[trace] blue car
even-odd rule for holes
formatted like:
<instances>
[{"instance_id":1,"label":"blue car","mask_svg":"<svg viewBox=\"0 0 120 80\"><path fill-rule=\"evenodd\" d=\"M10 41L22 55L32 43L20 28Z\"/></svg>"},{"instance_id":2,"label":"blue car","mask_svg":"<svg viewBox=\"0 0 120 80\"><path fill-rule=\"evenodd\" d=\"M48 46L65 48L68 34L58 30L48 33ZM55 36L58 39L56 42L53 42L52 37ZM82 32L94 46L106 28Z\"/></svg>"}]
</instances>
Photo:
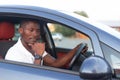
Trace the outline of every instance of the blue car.
<instances>
[{"instance_id":1,"label":"blue car","mask_svg":"<svg viewBox=\"0 0 120 80\"><path fill-rule=\"evenodd\" d=\"M53 10L46 8L32 6L14 5L12 6L0 6L0 22L4 22L4 24L0 24L0 80L82 80L86 79L91 80L105 80L109 79L114 80L119 80L120 78L120 33L107 26L88 19L79 15L73 13L69 13L61 11ZM66 54L77 45L81 43L82 46L78 49L72 60L61 68L57 68L44 65L42 66L14 61L4 60L7 51L11 46L15 44L19 37L20 36L17 30L18 30L21 20L25 20L23 19L35 19L39 20L41 25L42 25L41 30L42 34L41 35L42 38L41 41L44 41L46 46L46 51L51 55L56 58L60 58ZM62 34L63 34L64 38L63 37L62 41L57 41L53 39L52 34L52 33L56 32ZM88 49L86 53L82 54L81 51L85 47L83 46L88 45ZM10 22L15 25L13 25L7 24L6 22ZM15 28L11 29L11 27L12 26Z\"/></svg>"}]
</instances>

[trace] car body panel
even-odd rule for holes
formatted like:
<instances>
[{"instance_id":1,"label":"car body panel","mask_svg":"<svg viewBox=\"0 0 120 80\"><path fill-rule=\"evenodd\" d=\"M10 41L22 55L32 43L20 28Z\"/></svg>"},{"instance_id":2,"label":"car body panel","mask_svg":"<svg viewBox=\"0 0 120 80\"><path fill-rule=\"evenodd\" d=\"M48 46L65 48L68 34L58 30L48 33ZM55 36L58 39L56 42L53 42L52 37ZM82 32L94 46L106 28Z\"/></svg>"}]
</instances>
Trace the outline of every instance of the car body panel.
<instances>
[{"instance_id":1,"label":"car body panel","mask_svg":"<svg viewBox=\"0 0 120 80\"><path fill-rule=\"evenodd\" d=\"M24 79L29 80L27 79L32 80L38 80L36 79L49 80L47 79L52 80L59 80L57 79L62 80L68 80L73 79L78 80L82 80L77 74L69 73L69 74L65 72L62 71L62 74L59 69L53 69L52 71L52 67L50 68L49 66L49 68L44 66L40 67L34 65L28 64L28 66L25 65L21 63L13 64L12 63L8 61L7 63L0 62L0 72L1 70L0 74L0 76L1 74L0 79L5 80L10 80L8 79L17 80L15 79L19 80Z\"/></svg>"},{"instance_id":2,"label":"car body panel","mask_svg":"<svg viewBox=\"0 0 120 80\"><path fill-rule=\"evenodd\" d=\"M94 54L92 55L97 55L104 58L104 55L101 46L100 42L101 43L107 44L107 46L109 46L115 50L119 52L120 52L120 44L119 46L120 40L120 33L118 33L109 28L107 27L109 26L102 25L96 22L96 23L85 18L74 14L74 15L70 13L64 13L60 11L51 10L46 8L37 7L31 6L22 6L18 5L20 6L0 6L0 15L5 16L27 17L28 18L37 18L41 19L41 18L54 21L60 23L61 23L75 30L80 31L84 33L90 37L92 45L93 50L94 48ZM56 68L53 68L49 67L45 68L29 66L28 64L22 65L17 64L13 62L14 63L5 62L0 61L0 75L3 77L0 77L0 79L5 80L10 80L8 79L17 80L25 79L33 80L40 79L38 78L45 80L68 80L66 79L73 80L82 80L80 77L78 72L72 73L66 70L60 70L62 69L56 71ZM62 52L66 53L70 50L65 49L61 49ZM60 53L59 58L61 54L61 57L64 55ZM59 51L60 50L59 48L58 48L58 52L63 53ZM16 77L20 76L20 78L19 79ZM51 39L51 43L53 42ZM6 77L7 76L9 77Z\"/></svg>"}]
</instances>

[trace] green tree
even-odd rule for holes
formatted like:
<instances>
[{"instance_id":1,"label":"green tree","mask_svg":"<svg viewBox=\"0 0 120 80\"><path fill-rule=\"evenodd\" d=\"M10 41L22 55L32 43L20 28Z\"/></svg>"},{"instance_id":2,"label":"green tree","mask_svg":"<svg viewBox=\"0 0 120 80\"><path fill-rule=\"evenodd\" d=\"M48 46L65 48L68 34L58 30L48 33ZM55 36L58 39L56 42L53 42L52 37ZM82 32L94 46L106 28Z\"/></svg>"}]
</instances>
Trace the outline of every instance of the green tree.
<instances>
[{"instance_id":1,"label":"green tree","mask_svg":"<svg viewBox=\"0 0 120 80\"><path fill-rule=\"evenodd\" d=\"M88 17L87 13L83 11L74 11L74 13L75 13L82 16L87 17Z\"/></svg>"},{"instance_id":2,"label":"green tree","mask_svg":"<svg viewBox=\"0 0 120 80\"><path fill-rule=\"evenodd\" d=\"M58 24L54 24L55 28L55 32L59 32L63 34L64 36L69 37L74 35L75 33L75 31L62 25Z\"/></svg>"},{"instance_id":3,"label":"green tree","mask_svg":"<svg viewBox=\"0 0 120 80\"><path fill-rule=\"evenodd\" d=\"M75 30L73 30L62 25L58 24L54 24L55 28L55 32L59 32L63 34L64 36L69 37L76 35L75 34ZM74 13L81 15L85 17L87 17L89 16L85 13L87 12L81 11L74 11Z\"/></svg>"}]
</instances>

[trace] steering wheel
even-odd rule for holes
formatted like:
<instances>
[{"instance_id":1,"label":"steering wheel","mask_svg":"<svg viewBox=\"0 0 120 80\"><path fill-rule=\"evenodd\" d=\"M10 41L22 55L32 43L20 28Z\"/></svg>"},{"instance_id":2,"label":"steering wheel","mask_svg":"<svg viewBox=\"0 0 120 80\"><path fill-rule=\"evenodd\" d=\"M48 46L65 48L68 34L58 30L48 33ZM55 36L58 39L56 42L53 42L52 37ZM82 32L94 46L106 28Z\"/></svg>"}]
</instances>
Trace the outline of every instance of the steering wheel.
<instances>
[{"instance_id":1,"label":"steering wheel","mask_svg":"<svg viewBox=\"0 0 120 80\"><path fill-rule=\"evenodd\" d=\"M78 50L77 50L75 55L73 57L69 64L68 68L71 70L72 69L75 62L79 57L81 54L82 50L84 50L87 46L87 44L85 43L81 43L78 48ZM83 53L82 52L82 54L83 54Z\"/></svg>"}]
</instances>

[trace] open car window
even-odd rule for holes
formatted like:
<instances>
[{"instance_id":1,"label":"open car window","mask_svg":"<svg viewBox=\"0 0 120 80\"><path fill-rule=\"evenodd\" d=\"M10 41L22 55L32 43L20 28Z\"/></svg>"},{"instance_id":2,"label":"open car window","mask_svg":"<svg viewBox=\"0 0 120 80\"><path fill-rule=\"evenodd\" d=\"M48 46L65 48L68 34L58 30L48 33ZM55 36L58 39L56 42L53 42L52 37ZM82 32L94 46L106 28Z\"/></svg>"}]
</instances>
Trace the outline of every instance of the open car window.
<instances>
[{"instance_id":1,"label":"open car window","mask_svg":"<svg viewBox=\"0 0 120 80\"><path fill-rule=\"evenodd\" d=\"M90 38L88 36L81 32L79 32L76 30L70 28L61 24L52 23L48 23L48 27L50 31L52 38L55 44L55 47L64 48L68 49L72 49L77 45L81 43L87 43L88 47L88 51L93 51Z\"/></svg>"},{"instance_id":2,"label":"open car window","mask_svg":"<svg viewBox=\"0 0 120 80\"><path fill-rule=\"evenodd\" d=\"M72 70L79 72L78 71L84 59L88 57L93 54L93 49L91 43L90 37L81 32L79 32L79 31L69 27L70 26L66 26L61 24L55 23L52 21L50 23L50 21L38 19L38 20L43 22L41 28L42 26L42 36L41 36L43 40L45 43L46 47L46 51L51 55L56 58L59 58L65 55L66 54L75 47L79 44L82 43L86 43L88 47L88 50L84 56L85 56L85 58L83 57L78 58L78 61L76 61ZM13 37L11 42L14 41L16 42L20 36L19 31L18 33L18 29L20 25L20 21L25 19L21 17L20 18L18 17L14 19L15 18L10 17L14 24L15 32L14 36ZM68 67L69 63L65 65L60 69L68 69ZM8 51L6 50L4 53L5 53ZM17 20L17 21L14 20L18 19ZM13 45L12 43L11 47ZM9 47L10 49L10 46ZM4 55L5 57L5 54Z\"/></svg>"},{"instance_id":3,"label":"open car window","mask_svg":"<svg viewBox=\"0 0 120 80\"><path fill-rule=\"evenodd\" d=\"M51 36L51 37L53 40L55 47L56 53L58 58L60 58L66 54L75 47L79 44L84 43L86 43L88 47L88 48L87 52L83 55L80 55L78 59L75 62L74 66L72 70L79 72L78 71L83 61L87 58L93 54L93 49L91 43L91 41L89 37L83 33L69 27L58 23L48 23L47 26L48 24L48 29L49 29ZM69 64L68 65L66 64L65 66L68 66Z\"/></svg>"}]
</instances>

